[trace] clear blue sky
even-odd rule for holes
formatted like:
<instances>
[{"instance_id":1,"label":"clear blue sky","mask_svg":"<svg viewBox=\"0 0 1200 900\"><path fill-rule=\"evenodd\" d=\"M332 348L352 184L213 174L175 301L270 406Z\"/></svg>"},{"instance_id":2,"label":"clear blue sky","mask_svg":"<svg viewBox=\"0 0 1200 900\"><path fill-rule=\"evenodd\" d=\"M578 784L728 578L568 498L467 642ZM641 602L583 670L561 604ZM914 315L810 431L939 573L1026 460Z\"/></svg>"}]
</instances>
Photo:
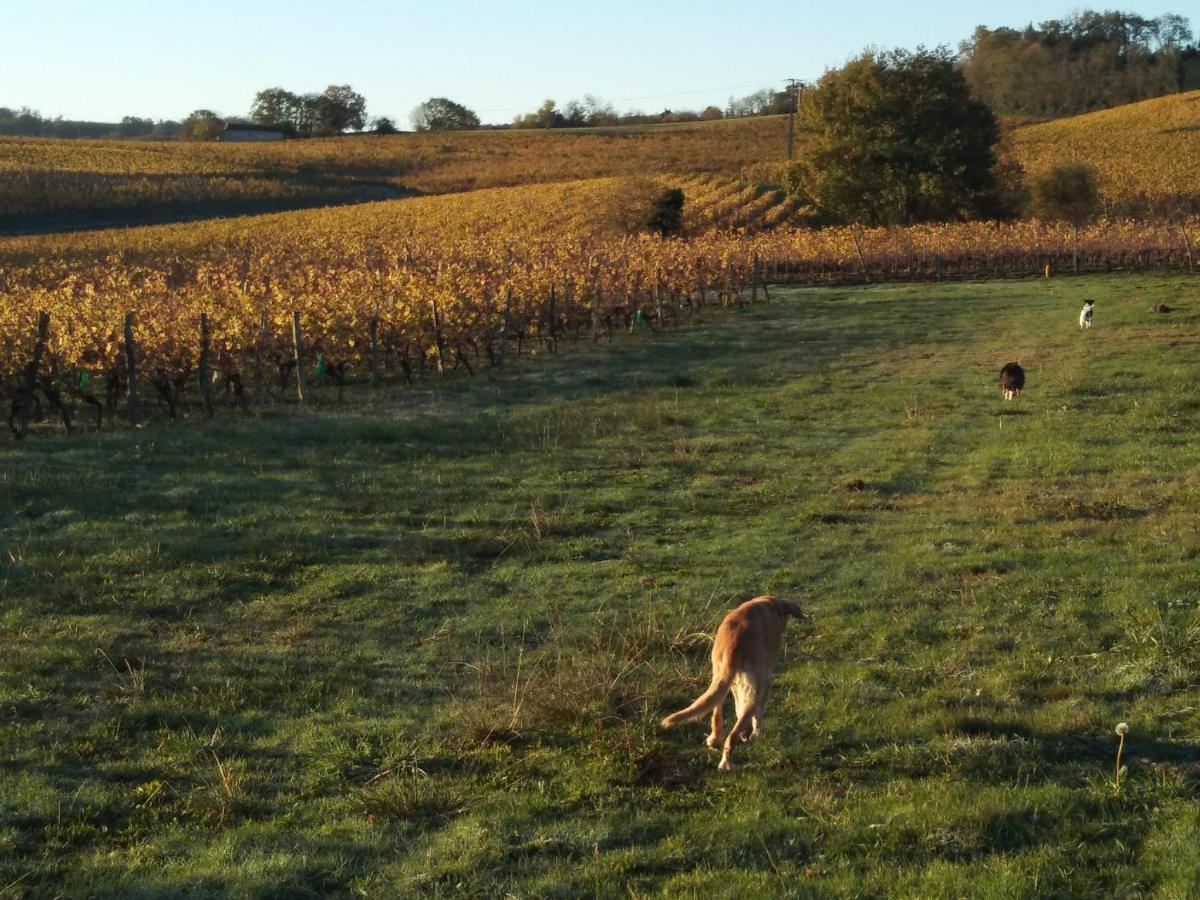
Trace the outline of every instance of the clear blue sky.
<instances>
[{"instance_id":1,"label":"clear blue sky","mask_svg":"<svg viewBox=\"0 0 1200 900\"><path fill-rule=\"evenodd\" d=\"M192 0L0 0L0 19L6 32L0 66L0 106L29 106L48 116L113 121L124 115L179 119L198 107L229 115L246 114L257 90L277 85L301 93L347 82L367 98L369 116L388 115L406 129L411 108L431 96L447 96L476 110L485 122L504 122L552 97L561 104L590 92L622 109L699 108L794 78L813 79L867 46L957 45L977 24L1017 26L1065 16L1086 4L1016 0L1005 4L915 0L902 3L699 0L593 0L589 3L498 0L491 2L363 2ZM1170 11L1189 16L1191 0L1160 8L1106 0L1095 7L1120 7L1151 17Z\"/></svg>"}]
</instances>

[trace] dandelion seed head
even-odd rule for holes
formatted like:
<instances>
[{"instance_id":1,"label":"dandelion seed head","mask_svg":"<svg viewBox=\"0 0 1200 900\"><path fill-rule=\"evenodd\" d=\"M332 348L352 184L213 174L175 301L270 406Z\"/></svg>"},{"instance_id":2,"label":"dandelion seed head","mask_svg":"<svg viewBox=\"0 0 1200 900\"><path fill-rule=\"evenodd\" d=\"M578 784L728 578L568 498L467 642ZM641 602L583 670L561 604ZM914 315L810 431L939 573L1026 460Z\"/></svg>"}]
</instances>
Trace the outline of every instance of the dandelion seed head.
<instances>
[{"instance_id":1,"label":"dandelion seed head","mask_svg":"<svg viewBox=\"0 0 1200 900\"><path fill-rule=\"evenodd\" d=\"M1129 732L1129 728L1128 723L1122 722L1116 725L1115 732L1118 736L1124 736Z\"/></svg>"}]
</instances>

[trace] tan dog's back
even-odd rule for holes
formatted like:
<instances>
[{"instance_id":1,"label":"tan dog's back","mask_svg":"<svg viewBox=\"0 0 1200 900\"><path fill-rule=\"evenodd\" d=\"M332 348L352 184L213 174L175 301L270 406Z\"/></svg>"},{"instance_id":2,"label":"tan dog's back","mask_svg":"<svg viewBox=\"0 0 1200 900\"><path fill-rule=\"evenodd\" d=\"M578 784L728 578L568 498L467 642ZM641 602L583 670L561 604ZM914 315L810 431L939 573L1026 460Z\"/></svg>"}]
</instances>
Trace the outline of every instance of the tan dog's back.
<instances>
[{"instance_id":1,"label":"tan dog's back","mask_svg":"<svg viewBox=\"0 0 1200 900\"><path fill-rule=\"evenodd\" d=\"M794 604L768 596L760 596L742 604L727 615L717 630L712 649L713 676L709 688L690 706L663 719L662 726L668 728L678 723L700 718L711 712L711 730L705 744L712 749L722 748L723 707L727 694L733 692L737 719L724 742L719 770L730 769L730 755L735 738L750 740L760 736L763 706L770 687L788 616L807 618Z\"/></svg>"}]
</instances>

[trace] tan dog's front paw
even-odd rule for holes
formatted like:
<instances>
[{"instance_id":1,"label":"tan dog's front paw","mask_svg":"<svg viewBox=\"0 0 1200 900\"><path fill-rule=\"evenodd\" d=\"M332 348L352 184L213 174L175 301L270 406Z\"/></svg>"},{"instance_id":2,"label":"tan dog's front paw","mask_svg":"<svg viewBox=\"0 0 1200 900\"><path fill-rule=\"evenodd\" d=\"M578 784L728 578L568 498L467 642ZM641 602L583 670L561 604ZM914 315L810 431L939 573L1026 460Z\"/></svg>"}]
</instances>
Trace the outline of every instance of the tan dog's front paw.
<instances>
[{"instance_id":1,"label":"tan dog's front paw","mask_svg":"<svg viewBox=\"0 0 1200 900\"><path fill-rule=\"evenodd\" d=\"M730 771L731 767L730 762L728 758L723 756L718 766L718 771Z\"/></svg>"},{"instance_id":2,"label":"tan dog's front paw","mask_svg":"<svg viewBox=\"0 0 1200 900\"><path fill-rule=\"evenodd\" d=\"M713 735L709 735L704 742L704 746L712 750L717 750L721 749L721 740L719 736Z\"/></svg>"}]
</instances>

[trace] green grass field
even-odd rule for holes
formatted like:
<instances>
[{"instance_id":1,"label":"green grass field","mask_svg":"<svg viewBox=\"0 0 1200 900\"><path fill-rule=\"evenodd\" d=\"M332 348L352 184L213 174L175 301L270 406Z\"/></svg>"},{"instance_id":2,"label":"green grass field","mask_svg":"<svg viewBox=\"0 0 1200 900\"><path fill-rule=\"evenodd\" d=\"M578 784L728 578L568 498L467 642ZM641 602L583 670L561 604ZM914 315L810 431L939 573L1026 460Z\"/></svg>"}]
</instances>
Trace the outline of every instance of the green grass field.
<instances>
[{"instance_id":1,"label":"green grass field","mask_svg":"<svg viewBox=\"0 0 1200 900\"><path fill-rule=\"evenodd\" d=\"M518 366L502 383L467 379L417 391L356 389L347 403L64 438L47 432L0 452L0 897L610 896L1195 897L1200 890L1200 490L1197 291L1194 278L1110 278L773 292L772 302L665 335L647 334ZM656 724L708 684L708 638L728 607L769 590L805 604L813 623L791 626L760 742L738 748L732 773L718 773L699 724L664 732ZM1002 402L995 373L1010 358L1024 364L1030 381L1018 402ZM1130 723L1122 788L1114 787L1117 722ZM1084 296L1097 298L1096 327L1081 335L1075 320Z\"/></svg>"}]
</instances>

